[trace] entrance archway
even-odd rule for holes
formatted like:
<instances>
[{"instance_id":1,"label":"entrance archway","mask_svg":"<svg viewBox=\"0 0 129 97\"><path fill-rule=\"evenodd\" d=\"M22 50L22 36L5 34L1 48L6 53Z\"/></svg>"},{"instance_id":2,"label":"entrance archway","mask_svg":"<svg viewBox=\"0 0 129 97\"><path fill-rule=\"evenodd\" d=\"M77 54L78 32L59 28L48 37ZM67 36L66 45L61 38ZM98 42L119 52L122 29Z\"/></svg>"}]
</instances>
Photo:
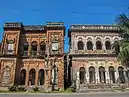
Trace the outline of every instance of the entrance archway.
<instances>
[{"instance_id":1,"label":"entrance archway","mask_svg":"<svg viewBox=\"0 0 129 97\"><path fill-rule=\"evenodd\" d=\"M20 73L20 85L25 85L26 77L26 70L24 69L22 69Z\"/></svg>"},{"instance_id":2,"label":"entrance archway","mask_svg":"<svg viewBox=\"0 0 129 97\"><path fill-rule=\"evenodd\" d=\"M124 68L120 66L119 68L118 66L119 77L120 83L125 83L124 70Z\"/></svg>"},{"instance_id":3,"label":"entrance archway","mask_svg":"<svg viewBox=\"0 0 129 97\"><path fill-rule=\"evenodd\" d=\"M89 69L89 81L90 83L94 83L95 81L95 69L92 65Z\"/></svg>"},{"instance_id":4,"label":"entrance archway","mask_svg":"<svg viewBox=\"0 0 129 97\"><path fill-rule=\"evenodd\" d=\"M40 69L39 72L39 79L38 84L40 85L44 85L44 80L45 82L44 77L45 79L44 75L45 77L44 73L44 69Z\"/></svg>"},{"instance_id":5,"label":"entrance archway","mask_svg":"<svg viewBox=\"0 0 129 97\"><path fill-rule=\"evenodd\" d=\"M35 69L31 69L29 73L29 83L30 81L29 85L35 85L35 73L36 73Z\"/></svg>"},{"instance_id":6,"label":"entrance archway","mask_svg":"<svg viewBox=\"0 0 129 97\"><path fill-rule=\"evenodd\" d=\"M110 66L109 69L109 73L110 81L113 83L115 83L115 71L113 66Z\"/></svg>"},{"instance_id":7,"label":"entrance archway","mask_svg":"<svg viewBox=\"0 0 129 97\"><path fill-rule=\"evenodd\" d=\"M106 83L106 79L105 72L105 68L101 66L100 68L99 66L99 72L100 82L102 83Z\"/></svg>"},{"instance_id":8,"label":"entrance archway","mask_svg":"<svg viewBox=\"0 0 129 97\"><path fill-rule=\"evenodd\" d=\"M81 84L84 83L85 79L85 68L84 67L80 67L79 74L80 82Z\"/></svg>"}]
</instances>

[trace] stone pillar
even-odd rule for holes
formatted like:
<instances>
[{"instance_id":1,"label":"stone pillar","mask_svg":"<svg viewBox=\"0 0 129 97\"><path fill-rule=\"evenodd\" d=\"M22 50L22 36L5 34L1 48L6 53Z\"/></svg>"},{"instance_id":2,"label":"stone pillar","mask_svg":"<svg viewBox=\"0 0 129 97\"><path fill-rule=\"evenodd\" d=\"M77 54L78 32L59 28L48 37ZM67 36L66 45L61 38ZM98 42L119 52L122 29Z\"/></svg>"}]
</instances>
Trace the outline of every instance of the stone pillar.
<instances>
[{"instance_id":1,"label":"stone pillar","mask_svg":"<svg viewBox=\"0 0 129 97\"><path fill-rule=\"evenodd\" d=\"M78 42L76 38L75 40L74 49L75 50L73 51L78 50L77 43L78 45Z\"/></svg>"},{"instance_id":2,"label":"stone pillar","mask_svg":"<svg viewBox=\"0 0 129 97\"><path fill-rule=\"evenodd\" d=\"M74 35L71 35L71 46L70 48L72 51L73 54L75 51L75 40L76 42Z\"/></svg>"},{"instance_id":3,"label":"stone pillar","mask_svg":"<svg viewBox=\"0 0 129 97\"><path fill-rule=\"evenodd\" d=\"M86 52L87 48L87 40L85 38L84 43L84 49Z\"/></svg>"},{"instance_id":4,"label":"stone pillar","mask_svg":"<svg viewBox=\"0 0 129 97\"><path fill-rule=\"evenodd\" d=\"M115 81L116 79L115 83L118 83L119 77L118 69L116 67L115 72Z\"/></svg>"},{"instance_id":5,"label":"stone pillar","mask_svg":"<svg viewBox=\"0 0 129 97\"><path fill-rule=\"evenodd\" d=\"M29 82L29 71L27 69L26 76L26 80L25 85L28 86Z\"/></svg>"},{"instance_id":6,"label":"stone pillar","mask_svg":"<svg viewBox=\"0 0 129 97\"><path fill-rule=\"evenodd\" d=\"M28 51L28 55L32 54L31 53L31 44L29 44Z\"/></svg>"},{"instance_id":7,"label":"stone pillar","mask_svg":"<svg viewBox=\"0 0 129 97\"><path fill-rule=\"evenodd\" d=\"M96 83L100 83L99 72L98 68L95 69L96 82Z\"/></svg>"},{"instance_id":8,"label":"stone pillar","mask_svg":"<svg viewBox=\"0 0 129 97\"><path fill-rule=\"evenodd\" d=\"M96 41L94 37L92 43L93 41L93 50L96 50Z\"/></svg>"},{"instance_id":9,"label":"stone pillar","mask_svg":"<svg viewBox=\"0 0 129 97\"><path fill-rule=\"evenodd\" d=\"M37 55L40 55L40 47L41 46L37 45Z\"/></svg>"},{"instance_id":10,"label":"stone pillar","mask_svg":"<svg viewBox=\"0 0 129 97\"><path fill-rule=\"evenodd\" d=\"M39 81L38 76L38 72L40 71L36 70L35 82L36 87L38 84L38 79Z\"/></svg>"},{"instance_id":11,"label":"stone pillar","mask_svg":"<svg viewBox=\"0 0 129 97\"><path fill-rule=\"evenodd\" d=\"M79 71L77 71L76 74L77 78L76 76L76 90L78 93L80 86L80 80L79 75Z\"/></svg>"},{"instance_id":12,"label":"stone pillar","mask_svg":"<svg viewBox=\"0 0 129 97\"><path fill-rule=\"evenodd\" d=\"M106 83L110 83L109 72L108 68L106 68L105 77L106 75Z\"/></svg>"},{"instance_id":13,"label":"stone pillar","mask_svg":"<svg viewBox=\"0 0 129 97\"><path fill-rule=\"evenodd\" d=\"M124 72L125 81L127 84L128 80L127 75L125 70Z\"/></svg>"},{"instance_id":14,"label":"stone pillar","mask_svg":"<svg viewBox=\"0 0 129 97\"><path fill-rule=\"evenodd\" d=\"M103 38L102 40L102 50L106 50L105 44L105 40Z\"/></svg>"},{"instance_id":15,"label":"stone pillar","mask_svg":"<svg viewBox=\"0 0 129 97\"><path fill-rule=\"evenodd\" d=\"M89 68L87 66L86 71L86 75L85 73L86 78L86 82L89 83Z\"/></svg>"}]
</instances>

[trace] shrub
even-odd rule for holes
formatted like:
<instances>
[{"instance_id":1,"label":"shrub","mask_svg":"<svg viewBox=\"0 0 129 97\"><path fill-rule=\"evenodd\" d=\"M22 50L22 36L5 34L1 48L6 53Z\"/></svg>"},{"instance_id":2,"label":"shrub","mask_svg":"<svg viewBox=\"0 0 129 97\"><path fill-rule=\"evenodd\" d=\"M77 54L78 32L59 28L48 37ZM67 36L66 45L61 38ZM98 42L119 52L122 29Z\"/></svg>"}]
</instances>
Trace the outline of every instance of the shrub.
<instances>
[{"instance_id":1,"label":"shrub","mask_svg":"<svg viewBox=\"0 0 129 97\"><path fill-rule=\"evenodd\" d=\"M23 92L27 91L26 90L26 88L21 86L19 88L18 86L18 91Z\"/></svg>"},{"instance_id":2,"label":"shrub","mask_svg":"<svg viewBox=\"0 0 129 97\"><path fill-rule=\"evenodd\" d=\"M35 92L39 91L39 88L38 87L34 87L33 89Z\"/></svg>"},{"instance_id":3,"label":"shrub","mask_svg":"<svg viewBox=\"0 0 129 97\"><path fill-rule=\"evenodd\" d=\"M14 85L8 88L10 90L8 91L15 92L18 90L18 87Z\"/></svg>"},{"instance_id":4,"label":"shrub","mask_svg":"<svg viewBox=\"0 0 129 97\"><path fill-rule=\"evenodd\" d=\"M26 90L26 88L24 87L19 86L19 87L16 85L14 85L8 88L10 90L8 91L15 92L25 92Z\"/></svg>"}]
</instances>

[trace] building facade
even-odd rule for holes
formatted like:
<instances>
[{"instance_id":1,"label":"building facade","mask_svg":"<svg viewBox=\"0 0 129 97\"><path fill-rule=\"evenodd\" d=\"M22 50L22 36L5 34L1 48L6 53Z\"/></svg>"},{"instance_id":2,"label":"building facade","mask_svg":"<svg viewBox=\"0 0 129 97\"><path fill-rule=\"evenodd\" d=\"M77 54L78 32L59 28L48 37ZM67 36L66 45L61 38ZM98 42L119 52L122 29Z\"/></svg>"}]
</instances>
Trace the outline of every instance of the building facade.
<instances>
[{"instance_id":1,"label":"building facade","mask_svg":"<svg viewBox=\"0 0 129 97\"><path fill-rule=\"evenodd\" d=\"M116 44L117 44L118 40L121 40L120 34L120 30L115 26L109 25L71 25L70 29L69 30L69 35L70 39L69 43L70 47L69 55L71 60L71 62L69 62L69 68L71 68L71 79L70 79L73 85L75 84L78 90L79 89L86 87L89 87L89 89L91 85L93 89L93 87L93 86L108 85L112 85L112 86L117 84L124 83L128 82L129 78L128 80L129 77L126 71L129 70L119 62L118 61L116 55L118 51L119 53L119 45L116 45L114 48L113 45ZM94 87L94 88L98 88L96 87Z\"/></svg>"},{"instance_id":2,"label":"building facade","mask_svg":"<svg viewBox=\"0 0 129 97\"><path fill-rule=\"evenodd\" d=\"M1 45L0 64L0 86L2 87L11 86L15 84L22 85L28 87L38 86L41 87L46 90L51 89L56 89L60 90L64 89L64 42L65 28L62 22L49 22L45 25L24 25L21 23L5 23L3 29L4 27L4 33Z\"/></svg>"}]
</instances>

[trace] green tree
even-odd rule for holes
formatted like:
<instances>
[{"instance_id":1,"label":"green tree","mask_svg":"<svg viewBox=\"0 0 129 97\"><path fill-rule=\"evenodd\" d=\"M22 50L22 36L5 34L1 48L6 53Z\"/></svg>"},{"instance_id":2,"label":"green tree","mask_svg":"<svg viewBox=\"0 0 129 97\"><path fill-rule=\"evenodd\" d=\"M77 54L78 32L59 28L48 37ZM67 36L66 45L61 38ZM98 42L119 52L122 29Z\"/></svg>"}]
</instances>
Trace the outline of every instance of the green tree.
<instances>
[{"instance_id":1,"label":"green tree","mask_svg":"<svg viewBox=\"0 0 129 97\"><path fill-rule=\"evenodd\" d=\"M121 34L120 32L120 34L122 39L118 42L114 44L115 46L118 45L119 45L120 49L120 51L116 53L119 61L123 62L121 63L129 67L129 17L124 14L120 14L117 20L118 26L120 29ZM115 47L117 48L119 46Z\"/></svg>"}]
</instances>

